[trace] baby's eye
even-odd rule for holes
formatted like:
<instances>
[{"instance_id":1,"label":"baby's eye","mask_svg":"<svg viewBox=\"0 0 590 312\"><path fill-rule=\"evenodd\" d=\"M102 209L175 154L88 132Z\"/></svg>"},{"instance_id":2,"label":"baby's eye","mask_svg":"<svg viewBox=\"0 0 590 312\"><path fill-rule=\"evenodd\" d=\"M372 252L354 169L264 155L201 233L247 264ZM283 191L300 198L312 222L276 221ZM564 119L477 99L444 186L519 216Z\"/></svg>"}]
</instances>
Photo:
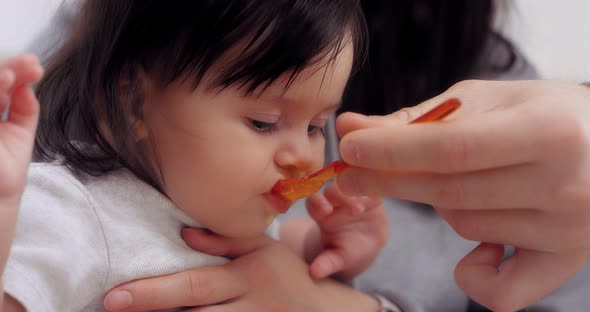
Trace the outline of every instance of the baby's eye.
<instances>
[{"instance_id":1,"label":"baby's eye","mask_svg":"<svg viewBox=\"0 0 590 312\"><path fill-rule=\"evenodd\" d=\"M249 123L252 129L259 132L264 133L269 133L275 130L277 124L275 123L265 122L253 119L249 119Z\"/></svg>"},{"instance_id":2,"label":"baby's eye","mask_svg":"<svg viewBox=\"0 0 590 312\"><path fill-rule=\"evenodd\" d=\"M323 136L324 134L325 136L325 130L323 126L311 125L309 125L308 128L308 135L314 135L319 134Z\"/></svg>"}]
</instances>

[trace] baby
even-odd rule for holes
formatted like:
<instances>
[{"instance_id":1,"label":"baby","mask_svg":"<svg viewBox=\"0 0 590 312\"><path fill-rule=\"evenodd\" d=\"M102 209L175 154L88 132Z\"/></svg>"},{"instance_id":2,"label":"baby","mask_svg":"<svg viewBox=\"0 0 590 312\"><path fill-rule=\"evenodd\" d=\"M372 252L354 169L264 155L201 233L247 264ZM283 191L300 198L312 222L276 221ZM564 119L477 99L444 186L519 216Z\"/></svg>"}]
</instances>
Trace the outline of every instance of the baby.
<instances>
[{"instance_id":1,"label":"baby","mask_svg":"<svg viewBox=\"0 0 590 312\"><path fill-rule=\"evenodd\" d=\"M103 311L102 299L110 288L131 280L174 273L196 267L226 263L225 258L199 253L187 247L178 233L185 227L198 227L229 238L254 238L267 233L286 242L311 261L311 275L319 279L332 274L349 279L369 266L385 242L388 228L380 200L346 197L331 185L332 196L309 205L310 221L269 225L269 220L288 209L291 203L270 191L279 180L311 174L323 166L324 144L323 129L329 117L338 109L348 78L363 52L363 21L357 0L303 1L222 1L88 0L81 3L76 30L53 55L36 90L41 109L34 150L37 163L29 166L39 106L28 84L39 81L43 72L35 57L22 56L0 66L0 110L10 104L7 120L0 124L0 198L1 212L0 269L3 273L4 311Z\"/></svg>"}]
</instances>

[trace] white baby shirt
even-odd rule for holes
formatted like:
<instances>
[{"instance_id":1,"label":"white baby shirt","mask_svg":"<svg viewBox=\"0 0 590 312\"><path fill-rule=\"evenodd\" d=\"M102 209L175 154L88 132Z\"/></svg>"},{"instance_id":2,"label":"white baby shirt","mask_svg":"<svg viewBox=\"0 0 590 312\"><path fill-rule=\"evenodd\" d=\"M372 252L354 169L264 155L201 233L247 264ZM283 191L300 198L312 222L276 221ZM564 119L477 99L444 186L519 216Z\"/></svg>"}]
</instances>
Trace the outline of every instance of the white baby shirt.
<instances>
[{"instance_id":1,"label":"white baby shirt","mask_svg":"<svg viewBox=\"0 0 590 312\"><path fill-rule=\"evenodd\" d=\"M199 227L197 223L180 210L165 196L127 171L122 169L101 177L85 176L77 177L63 166L55 164L33 164L29 171L29 179L22 201L14 241L3 277L5 292L17 299L30 311L105 311L102 302L107 291L122 283L141 278L165 275L207 265L218 265L228 262L225 258L204 254L190 249L180 237L181 229L188 226ZM269 230L273 236L277 236L278 223L274 223Z\"/></svg>"}]
</instances>

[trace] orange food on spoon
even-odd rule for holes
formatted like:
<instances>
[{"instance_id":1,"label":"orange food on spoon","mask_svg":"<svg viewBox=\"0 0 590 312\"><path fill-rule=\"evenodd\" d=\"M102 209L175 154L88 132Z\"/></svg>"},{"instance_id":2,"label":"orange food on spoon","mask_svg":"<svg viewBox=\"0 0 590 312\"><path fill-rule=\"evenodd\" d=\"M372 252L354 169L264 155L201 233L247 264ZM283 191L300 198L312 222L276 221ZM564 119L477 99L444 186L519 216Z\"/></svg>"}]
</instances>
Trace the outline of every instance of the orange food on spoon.
<instances>
[{"instance_id":1,"label":"orange food on spoon","mask_svg":"<svg viewBox=\"0 0 590 312\"><path fill-rule=\"evenodd\" d=\"M339 160L332 163L315 173L307 177L297 178L290 178L279 180L273 187L271 191L274 194L279 196L284 200L291 202L310 196L316 192L329 180L336 177L345 169L349 167L349 165ZM459 108L461 104L457 98L452 98L445 101L423 115L412 121L410 124L437 121L441 120Z\"/></svg>"},{"instance_id":2,"label":"orange food on spoon","mask_svg":"<svg viewBox=\"0 0 590 312\"><path fill-rule=\"evenodd\" d=\"M342 161L335 161L319 171L307 177L282 179L277 182L272 189L272 193L278 195L288 201L293 201L310 196L319 190L325 182L335 177L346 168L349 166Z\"/></svg>"}]
</instances>

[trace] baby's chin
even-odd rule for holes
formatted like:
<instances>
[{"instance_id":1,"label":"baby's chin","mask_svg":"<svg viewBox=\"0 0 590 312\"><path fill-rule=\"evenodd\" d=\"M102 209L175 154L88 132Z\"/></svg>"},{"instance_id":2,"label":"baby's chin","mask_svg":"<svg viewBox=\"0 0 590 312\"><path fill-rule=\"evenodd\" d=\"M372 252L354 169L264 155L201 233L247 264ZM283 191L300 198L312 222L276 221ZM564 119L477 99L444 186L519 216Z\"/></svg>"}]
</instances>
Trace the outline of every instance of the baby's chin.
<instances>
[{"instance_id":1,"label":"baby's chin","mask_svg":"<svg viewBox=\"0 0 590 312\"><path fill-rule=\"evenodd\" d=\"M255 223L250 219L250 226L243 226L244 224L240 224L241 226L223 226L215 230L211 229L216 233L224 237L230 238L243 239L254 239L266 234L267 230L272 223L276 217L276 215L272 216L268 216L265 220L256 220L255 225L251 223Z\"/></svg>"}]
</instances>

